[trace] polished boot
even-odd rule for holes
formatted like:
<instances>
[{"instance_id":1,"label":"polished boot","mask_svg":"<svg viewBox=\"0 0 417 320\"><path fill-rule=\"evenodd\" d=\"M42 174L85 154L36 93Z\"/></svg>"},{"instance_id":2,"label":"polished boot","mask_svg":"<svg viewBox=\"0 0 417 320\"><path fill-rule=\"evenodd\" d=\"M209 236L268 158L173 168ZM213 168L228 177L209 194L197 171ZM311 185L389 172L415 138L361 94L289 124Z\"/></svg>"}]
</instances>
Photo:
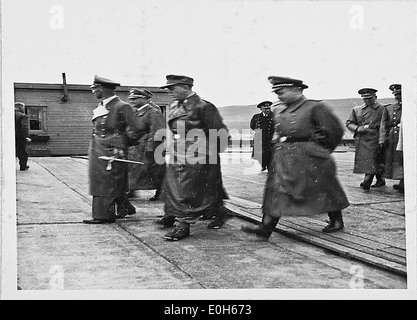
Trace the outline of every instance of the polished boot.
<instances>
[{"instance_id":1,"label":"polished boot","mask_svg":"<svg viewBox=\"0 0 417 320\"><path fill-rule=\"evenodd\" d=\"M279 219L280 218L276 219L269 217L265 217L265 215L264 215L261 223L256 226L242 226L241 229L243 232L256 235L259 238L263 240L268 240L272 233L275 229L277 223L278 223Z\"/></svg>"},{"instance_id":2,"label":"polished boot","mask_svg":"<svg viewBox=\"0 0 417 320\"><path fill-rule=\"evenodd\" d=\"M164 238L171 241L176 241L189 237L190 233L190 226L186 224L182 224L177 226L172 230L172 231L164 235Z\"/></svg>"},{"instance_id":3,"label":"polished boot","mask_svg":"<svg viewBox=\"0 0 417 320\"><path fill-rule=\"evenodd\" d=\"M365 176L364 180L360 185L363 189L369 191L372 183L372 181L374 177L374 175L372 174L365 174Z\"/></svg>"},{"instance_id":4,"label":"polished boot","mask_svg":"<svg viewBox=\"0 0 417 320\"><path fill-rule=\"evenodd\" d=\"M384 177L383 179L381 174L376 174L376 180L375 184L371 185L371 187L381 187L386 185L386 183Z\"/></svg>"},{"instance_id":5,"label":"polished boot","mask_svg":"<svg viewBox=\"0 0 417 320\"><path fill-rule=\"evenodd\" d=\"M207 228L210 229L218 229L223 226L229 216L226 210L222 206L215 215L215 219L207 225Z\"/></svg>"},{"instance_id":6,"label":"polished boot","mask_svg":"<svg viewBox=\"0 0 417 320\"><path fill-rule=\"evenodd\" d=\"M343 229L344 228L344 224L343 220L342 213L341 211L334 211L332 212L328 212L329 219L328 224L326 227L322 229L323 232L328 233L332 233Z\"/></svg>"}]
</instances>

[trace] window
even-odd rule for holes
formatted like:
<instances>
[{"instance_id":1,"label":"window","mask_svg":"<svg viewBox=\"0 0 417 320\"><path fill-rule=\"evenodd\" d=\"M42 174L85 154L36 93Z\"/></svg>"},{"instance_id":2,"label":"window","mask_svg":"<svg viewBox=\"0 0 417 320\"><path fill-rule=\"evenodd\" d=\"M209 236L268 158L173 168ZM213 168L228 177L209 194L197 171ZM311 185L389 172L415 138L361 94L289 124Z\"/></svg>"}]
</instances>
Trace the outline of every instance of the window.
<instances>
[{"instance_id":1,"label":"window","mask_svg":"<svg viewBox=\"0 0 417 320\"><path fill-rule=\"evenodd\" d=\"M32 134L46 134L46 106L26 106L26 112L29 118L29 133Z\"/></svg>"}]
</instances>

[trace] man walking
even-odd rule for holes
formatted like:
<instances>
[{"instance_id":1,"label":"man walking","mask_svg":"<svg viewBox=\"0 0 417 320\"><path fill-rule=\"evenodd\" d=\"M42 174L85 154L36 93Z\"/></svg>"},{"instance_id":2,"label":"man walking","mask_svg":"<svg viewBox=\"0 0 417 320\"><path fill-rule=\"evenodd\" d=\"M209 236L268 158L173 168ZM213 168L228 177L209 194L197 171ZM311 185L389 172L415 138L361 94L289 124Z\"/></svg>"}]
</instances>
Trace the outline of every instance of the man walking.
<instances>
[{"instance_id":1,"label":"man walking","mask_svg":"<svg viewBox=\"0 0 417 320\"><path fill-rule=\"evenodd\" d=\"M24 171L29 169L29 166L27 165L28 159L28 154L26 150L27 143L31 141L29 137L29 131L28 116L24 113L25 104L21 102L16 102L14 106L15 114L15 154L19 161L20 171Z\"/></svg>"},{"instance_id":2,"label":"man walking","mask_svg":"<svg viewBox=\"0 0 417 320\"><path fill-rule=\"evenodd\" d=\"M393 185L394 188L404 194L404 188L403 169L402 158L399 152L396 151L400 136L400 131L402 115L402 105L401 84L392 84L389 88L396 99L397 103L388 105L383 110L379 134L379 143L386 151L385 160L384 177L390 179L399 179L399 183Z\"/></svg>"},{"instance_id":3,"label":"man walking","mask_svg":"<svg viewBox=\"0 0 417 320\"><path fill-rule=\"evenodd\" d=\"M379 144L379 132L382 115L385 107L377 101L376 89L370 88L363 88L358 91L364 101L363 105L353 107L351 114L346 122L346 126L350 131L354 132L355 144L355 154L354 173L364 173L365 175L363 182L360 185L363 189L369 191L374 177L376 175L376 183L371 187L380 187L386 184L383 174L385 157L384 145Z\"/></svg>"},{"instance_id":4,"label":"man walking","mask_svg":"<svg viewBox=\"0 0 417 320\"><path fill-rule=\"evenodd\" d=\"M255 227L243 226L242 230L247 233L254 234L264 239L268 239L272 233L281 216L305 216L328 213L330 223L321 231L329 233L344 229L342 210L350 205L337 177L335 163L331 155L342 139L344 129L339 120L327 104L321 101L309 100L303 95L303 90L309 87L301 80L277 76L272 76L267 79L272 83L272 91L276 93L282 104L273 108L273 114L275 129L273 140L273 154L269 172L264 191L262 207L262 223Z\"/></svg>"},{"instance_id":5,"label":"man walking","mask_svg":"<svg viewBox=\"0 0 417 320\"><path fill-rule=\"evenodd\" d=\"M262 171L267 170L271 159L271 141L273 133L273 125L271 109L272 102L268 101L263 101L257 105L257 108L261 109L261 112L254 115L251 119L250 124L250 128L255 132L253 139L254 143L253 147L252 158L258 160L258 161L262 167Z\"/></svg>"},{"instance_id":6,"label":"man walking","mask_svg":"<svg viewBox=\"0 0 417 320\"><path fill-rule=\"evenodd\" d=\"M92 140L89 147L89 171L90 193L93 197L92 206L92 219L83 220L84 223L93 224L114 223L116 218L121 218L136 213L135 207L129 201L125 193L127 190L127 180L128 164L117 160L126 159L127 149L127 126L139 136L144 132L145 128L136 118L130 105L122 101L119 97L115 95L115 90L120 84L106 78L95 76L93 85L90 87L97 99L101 100L99 106L93 110L93 129ZM101 156L106 156L112 158L109 162L99 158Z\"/></svg>"},{"instance_id":7,"label":"man walking","mask_svg":"<svg viewBox=\"0 0 417 320\"><path fill-rule=\"evenodd\" d=\"M227 146L228 131L217 108L211 103L199 97L192 89L194 80L188 76L176 75L166 75L167 83L160 88L166 88L174 99L167 109L168 138L167 153L168 162L167 163L165 185L165 217L174 216L178 223L175 228L163 237L168 240L180 240L190 235L190 225L195 223L204 216L216 216L214 220L208 224L208 228L217 229L224 224L227 214L223 205L223 200L226 196L222 182L219 153L225 150ZM168 226L166 221L163 226Z\"/></svg>"},{"instance_id":8,"label":"man walking","mask_svg":"<svg viewBox=\"0 0 417 320\"><path fill-rule=\"evenodd\" d=\"M160 199L163 180L165 172L165 165L156 163L154 152L162 142L155 140L155 135L159 130L163 130L165 126L164 118L160 107L151 101L153 93L145 89L132 88L128 97L128 101L131 105L135 115L138 119L146 128L146 132L138 139L133 132L130 136L130 129L128 133L129 140L133 142L128 149L128 159L145 163L143 165L133 164L129 164L128 181L128 191L127 196L132 198L134 190L145 190L156 189L155 195L148 200L152 201L156 201Z\"/></svg>"}]
</instances>

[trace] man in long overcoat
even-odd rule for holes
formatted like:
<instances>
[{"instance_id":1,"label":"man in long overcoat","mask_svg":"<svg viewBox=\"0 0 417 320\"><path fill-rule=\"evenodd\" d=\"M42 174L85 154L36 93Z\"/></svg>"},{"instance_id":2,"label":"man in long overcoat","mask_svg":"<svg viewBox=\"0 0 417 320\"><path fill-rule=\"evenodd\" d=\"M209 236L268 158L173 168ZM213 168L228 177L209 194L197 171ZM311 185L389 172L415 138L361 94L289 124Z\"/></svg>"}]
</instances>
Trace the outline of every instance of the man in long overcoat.
<instances>
[{"instance_id":1,"label":"man in long overcoat","mask_svg":"<svg viewBox=\"0 0 417 320\"><path fill-rule=\"evenodd\" d=\"M365 190L370 190L374 176L376 176L376 183L371 187L380 187L386 184L385 180L383 176L385 157L385 151L382 145L379 144L379 132L382 115L385 107L377 101L376 89L370 88L363 88L358 91L364 101L363 105L353 107L352 111L346 122L346 126L350 131L354 132L355 144L355 148L354 173L365 173L363 182L359 185Z\"/></svg>"},{"instance_id":2,"label":"man in long overcoat","mask_svg":"<svg viewBox=\"0 0 417 320\"><path fill-rule=\"evenodd\" d=\"M397 147L400 135L400 131L402 114L402 107L401 84L392 84L389 88L392 92L397 102L398 103L387 105L382 114L379 136L379 143L386 149L385 160L384 177L391 179L400 179L399 183L394 185L393 187L403 193L404 189L403 172L402 158L398 152L396 152Z\"/></svg>"},{"instance_id":3,"label":"man in long overcoat","mask_svg":"<svg viewBox=\"0 0 417 320\"><path fill-rule=\"evenodd\" d=\"M255 132L253 138L254 144L252 154L252 158L256 159L262 167L262 171L264 171L268 168L271 158L271 142L273 134L273 124L271 108L272 102L268 101L263 101L257 105L257 108L261 109L261 112L254 115L251 119L250 124L250 128Z\"/></svg>"},{"instance_id":4,"label":"man in long overcoat","mask_svg":"<svg viewBox=\"0 0 417 320\"><path fill-rule=\"evenodd\" d=\"M128 167L126 162L122 162L117 160L125 160L127 152L127 126L139 135L144 132L145 128L137 119L133 112L132 108L129 104L122 101L119 97L115 95L115 90L120 84L113 81L96 75L93 84L91 88L97 99L102 100L97 108L93 110L93 133L88 152L89 156L89 173L90 193L93 197L92 206L92 219L83 220L84 223L93 224L114 223L116 218L122 218L127 215L134 214L136 211L134 206L130 202L125 193L127 190L127 179ZM113 157L114 161L106 161L99 158L101 156Z\"/></svg>"},{"instance_id":5,"label":"man in long overcoat","mask_svg":"<svg viewBox=\"0 0 417 320\"><path fill-rule=\"evenodd\" d=\"M28 153L26 149L27 144L30 140L29 135L29 123L28 117L24 112L25 103L20 102L16 102L14 106L15 114L15 156L19 159L19 163L20 171L25 171L30 167L27 165L28 159Z\"/></svg>"},{"instance_id":6,"label":"man in long overcoat","mask_svg":"<svg viewBox=\"0 0 417 320\"><path fill-rule=\"evenodd\" d=\"M350 205L347 198L338 180L335 163L331 154L340 142L343 136L344 129L340 121L327 104L321 101L309 100L303 95L303 90L309 87L301 80L284 77L271 76L267 79L273 84L272 89L282 103L272 108L275 128L273 140L273 154L269 173L264 190L262 210L263 214L262 223L255 227L242 227L243 231L253 234L265 239L269 238L281 216L305 216L328 213L330 223L321 231L326 232L333 232L344 229L342 210Z\"/></svg>"},{"instance_id":7,"label":"man in long overcoat","mask_svg":"<svg viewBox=\"0 0 417 320\"><path fill-rule=\"evenodd\" d=\"M144 163L143 165L137 164L129 164L128 179L128 197L133 196L133 190L147 190L156 189L155 195L148 200L153 201L159 200L161 193L162 185L165 172L165 164L158 164L155 160L155 151L162 142L155 138L155 134L166 135L159 130L164 130L165 126L165 121L160 107L151 101L153 93L148 90L132 88L128 97L128 101L131 105L135 115L138 119L146 128L145 134L143 134L138 139L134 133L130 134L130 129L128 133L129 140L133 142L128 149L128 159Z\"/></svg>"},{"instance_id":8,"label":"man in long overcoat","mask_svg":"<svg viewBox=\"0 0 417 320\"><path fill-rule=\"evenodd\" d=\"M172 231L163 236L168 240L179 240L190 236L190 226L203 217L212 215L217 217L207 225L211 229L219 228L224 222L227 215L223 206L223 200L226 196L222 181L219 152L226 150L228 139L228 131L217 108L211 103L201 98L191 90L194 80L188 76L176 75L167 75L167 84L161 87L168 89L170 94L174 99L167 109L168 136L167 141L167 163L165 185L165 215L175 216L178 223Z\"/></svg>"}]
</instances>

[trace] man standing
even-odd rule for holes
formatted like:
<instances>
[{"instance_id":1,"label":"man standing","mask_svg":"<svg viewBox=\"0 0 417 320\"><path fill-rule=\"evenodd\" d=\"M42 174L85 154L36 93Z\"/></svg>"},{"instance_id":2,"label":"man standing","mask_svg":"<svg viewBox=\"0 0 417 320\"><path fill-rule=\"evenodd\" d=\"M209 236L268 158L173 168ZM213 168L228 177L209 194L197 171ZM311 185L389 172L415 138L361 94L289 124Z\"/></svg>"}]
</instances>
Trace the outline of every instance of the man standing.
<instances>
[{"instance_id":1,"label":"man standing","mask_svg":"<svg viewBox=\"0 0 417 320\"><path fill-rule=\"evenodd\" d=\"M29 137L28 116L24 113L25 104L21 102L16 102L14 107L15 111L15 154L19 160L20 171L24 171L30 168L27 164L28 158L28 154L26 150L27 143L31 141Z\"/></svg>"},{"instance_id":2,"label":"man standing","mask_svg":"<svg viewBox=\"0 0 417 320\"><path fill-rule=\"evenodd\" d=\"M160 88L166 88L174 99L167 109L168 136L167 141L167 163L165 185L165 216L175 216L178 222L175 228L163 237L168 240L179 240L190 236L190 225L195 223L204 216L213 215L217 218L208 224L208 228L214 229L218 228L224 224L227 214L223 206L223 200L226 196L222 182L219 153L227 148L228 131L217 108L211 103L200 98L196 93L191 90L194 80L188 76L176 75L167 75L167 84Z\"/></svg>"},{"instance_id":3,"label":"man standing","mask_svg":"<svg viewBox=\"0 0 417 320\"><path fill-rule=\"evenodd\" d=\"M91 224L114 223L116 218L123 218L124 216L136 213L135 207L129 201L125 193L127 189L127 176L128 168L127 163L119 161L126 158L127 150L127 126L139 135L145 130L144 125L140 124L134 114L130 105L122 101L119 97L115 95L115 90L120 84L113 81L96 75L93 84L90 88L95 95L97 99L102 100L97 108L93 110L93 129L92 140L89 147L89 171L90 193L93 197L92 208L92 219L82 221L85 223ZM112 161L106 161L98 157L103 156L113 157ZM117 215L115 210L117 205Z\"/></svg>"},{"instance_id":4,"label":"man standing","mask_svg":"<svg viewBox=\"0 0 417 320\"><path fill-rule=\"evenodd\" d=\"M148 200L153 201L159 200L161 193L162 184L165 171L165 165L156 163L154 155L154 151L161 143L161 141L155 141L155 135L159 130L163 130L165 126L164 118L160 107L151 101L153 94L150 90L133 88L130 92L128 100L132 107L135 115L141 124L146 127L146 132L139 139L134 133L130 134L130 130L128 130L128 136L130 141L132 141L128 149L128 159L145 163L143 165L133 164L129 164L128 181L128 197L133 196L133 190L143 190L156 189L155 195Z\"/></svg>"},{"instance_id":5,"label":"man standing","mask_svg":"<svg viewBox=\"0 0 417 320\"><path fill-rule=\"evenodd\" d=\"M355 154L354 173L365 173L364 181L359 185L365 190L369 191L374 177L376 175L376 183L371 187L380 187L385 185L385 180L383 177L385 151L382 145L378 144L379 140L379 132L382 115L385 107L377 101L376 89L370 88L362 88L358 92L364 100L364 105L353 107L351 114L346 123L347 128L354 133L355 143Z\"/></svg>"},{"instance_id":6,"label":"man standing","mask_svg":"<svg viewBox=\"0 0 417 320\"><path fill-rule=\"evenodd\" d=\"M303 90L309 87L301 80L284 77L272 76L267 79L272 83L272 91L276 93L282 103L273 109L273 115L275 130L273 140L273 153L269 172L264 191L262 209L263 215L261 224L255 227L241 227L244 232L256 235L267 240L272 233L281 216L304 216L328 213L330 222L322 231L328 233L344 229L342 209L348 207L349 203L337 177L335 164L331 154L340 142L343 136L343 126L327 104L321 101L309 100L303 95Z\"/></svg>"},{"instance_id":7,"label":"man standing","mask_svg":"<svg viewBox=\"0 0 417 320\"><path fill-rule=\"evenodd\" d=\"M396 151L400 135L401 120L402 112L402 107L401 84L392 84L389 88L392 92L397 102L398 103L387 105L383 110L380 128L379 144L383 147L386 148L384 176L389 179L398 179L400 180L398 184L394 184L393 188L403 193L404 189L403 171L402 158Z\"/></svg>"},{"instance_id":8,"label":"man standing","mask_svg":"<svg viewBox=\"0 0 417 320\"><path fill-rule=\"evenodd\" d=\"M255 114L252 118L250 122L250 127L255 133L253 139L254 142L252 154L252 158L258 160L262 167L262 171L265 171L268 167L270 162L271 156L271 141L273 133L273 125L271 109L272 102L268 101L263 101L257 105L257 108L261 109L261 113Z\"/></svg>"}]
</instances>

